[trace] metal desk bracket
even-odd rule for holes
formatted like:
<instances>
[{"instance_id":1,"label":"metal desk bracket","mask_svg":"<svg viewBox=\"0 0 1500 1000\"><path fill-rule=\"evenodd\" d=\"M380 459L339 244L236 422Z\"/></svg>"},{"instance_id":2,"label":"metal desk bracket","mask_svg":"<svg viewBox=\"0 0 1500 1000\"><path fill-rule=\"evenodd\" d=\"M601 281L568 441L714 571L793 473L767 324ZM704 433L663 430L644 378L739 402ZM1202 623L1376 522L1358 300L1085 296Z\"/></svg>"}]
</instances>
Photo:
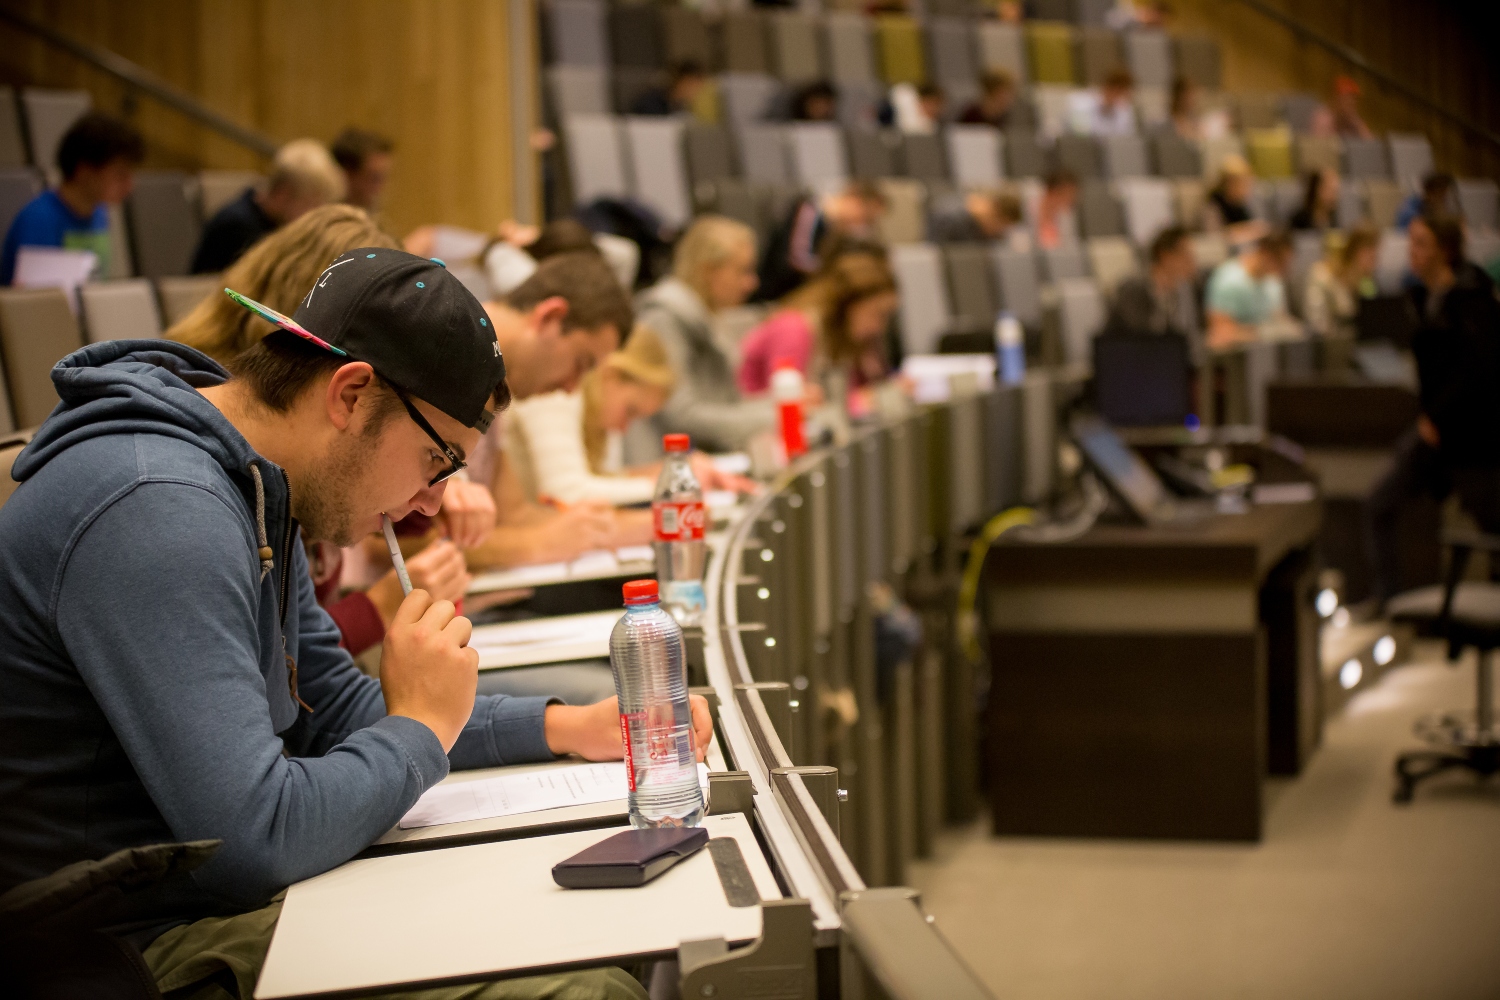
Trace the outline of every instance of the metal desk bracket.
<instances>
[{"instance_id":1,"label":"metal desk bracket","mask_svg":"<svg viewBox=\"0 0 1500 1000\"><path fill-rule=\"evenodd\" d=\"M806 899L779 899L762 902L763 926L760 939L745 947L730 951L722 938L682 942L678 950L678 961L682 974L679 987L682 1000L816 1000L817 980L811 905Z\"/></svg>"},{"instance_id":2,"label":"metal desk bracket","mask_svg":"<svg viewBox=\"0 0 1500 1000\"><path fill-rule=\"evenodd\" d=\"M749 772L745 771L710 772L708 811L710 815L741 812L753 820L755 791Z\"/></svg>"}]
</instances>

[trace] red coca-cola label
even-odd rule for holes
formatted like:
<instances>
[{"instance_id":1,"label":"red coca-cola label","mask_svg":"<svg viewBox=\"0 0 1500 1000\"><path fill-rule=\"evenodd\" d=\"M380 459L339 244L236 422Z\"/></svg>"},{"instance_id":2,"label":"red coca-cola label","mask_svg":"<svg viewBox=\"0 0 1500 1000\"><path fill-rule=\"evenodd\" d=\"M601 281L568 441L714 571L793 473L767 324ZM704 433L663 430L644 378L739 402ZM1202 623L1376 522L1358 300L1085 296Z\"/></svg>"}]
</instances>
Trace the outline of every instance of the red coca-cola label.
<instances>
[{"instance_id":1,"label":"red coca-cola label","mask_svg":"<svg viewBox=\"0 0 1500 1000\"><path fill-rule=\"evenodd\" d=\"M664 542L685 541L698 541L703 539L705 527L705 507L701 501L674 502L658 500L652 507L656 541Z\"/></svg>"}]
</instances>

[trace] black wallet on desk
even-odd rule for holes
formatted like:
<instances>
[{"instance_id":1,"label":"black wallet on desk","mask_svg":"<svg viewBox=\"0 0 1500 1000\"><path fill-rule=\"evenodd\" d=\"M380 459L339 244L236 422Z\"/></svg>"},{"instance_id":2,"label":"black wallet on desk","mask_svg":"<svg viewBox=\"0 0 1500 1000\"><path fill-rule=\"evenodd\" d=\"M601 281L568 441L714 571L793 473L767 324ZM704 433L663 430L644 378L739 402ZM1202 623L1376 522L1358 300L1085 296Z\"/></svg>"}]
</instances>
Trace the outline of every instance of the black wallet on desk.
<instances>
[{"instance_id":1,"label":"black wallet on desk","mask_svg":"<svg viewBox=\"0 0 1500 1000\"><path fill-rule=\"evenodd\" d=\"M552 870L553 879L558 885L569 888L604 888L640 886L660 875L675 864L702 849L710 839L705 828L676 828L664 827L627 830L606 839L555 865Z\"/></svg>"}]
</instances>

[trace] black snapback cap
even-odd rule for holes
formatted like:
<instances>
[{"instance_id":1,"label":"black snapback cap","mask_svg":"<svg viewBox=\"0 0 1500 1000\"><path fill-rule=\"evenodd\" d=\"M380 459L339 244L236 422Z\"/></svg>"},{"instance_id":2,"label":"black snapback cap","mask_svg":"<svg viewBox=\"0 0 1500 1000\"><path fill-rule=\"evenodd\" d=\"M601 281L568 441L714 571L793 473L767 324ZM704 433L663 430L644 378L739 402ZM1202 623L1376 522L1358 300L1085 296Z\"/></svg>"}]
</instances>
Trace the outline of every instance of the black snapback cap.
<instances>
[{"instance_id":1,"label":"black snapback cap","mask_svg":"<svg viewBox=\"0 0 1500 1000\"><path fill-rule=\"evenodd\" d=\"M424 400L464 425L486 432L494 416L485 406L505 377L505 367L492 324L479 302L442 262L387 248L358 248L340 256L322 272L291 318L227 288L229 296L274 324L334 354L369 363L379 375L404 392Z\"/></svg>"}]
</instances>

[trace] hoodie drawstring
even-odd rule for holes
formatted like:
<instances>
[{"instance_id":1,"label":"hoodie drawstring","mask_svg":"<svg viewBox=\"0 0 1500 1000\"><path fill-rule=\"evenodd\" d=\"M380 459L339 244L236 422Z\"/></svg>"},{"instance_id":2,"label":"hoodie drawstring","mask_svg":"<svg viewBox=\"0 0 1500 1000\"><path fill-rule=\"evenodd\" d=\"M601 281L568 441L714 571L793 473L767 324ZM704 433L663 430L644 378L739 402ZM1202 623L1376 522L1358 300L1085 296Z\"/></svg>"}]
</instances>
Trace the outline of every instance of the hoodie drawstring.
<instances>
[{"instance_id":1,"label":"hoodie drawstring","mask_svg":"<svg viewBox=\"0 0 1500 1000\"><path fill-rule=\"evenodd\" d=\"M265 494L261 471L257 464L250 464L249 470L255 486L256 502L256 520L261 568L261 580L270 572L273 566L274 551L269 544L265 516Z\"/></svg>"}]
</instances>

